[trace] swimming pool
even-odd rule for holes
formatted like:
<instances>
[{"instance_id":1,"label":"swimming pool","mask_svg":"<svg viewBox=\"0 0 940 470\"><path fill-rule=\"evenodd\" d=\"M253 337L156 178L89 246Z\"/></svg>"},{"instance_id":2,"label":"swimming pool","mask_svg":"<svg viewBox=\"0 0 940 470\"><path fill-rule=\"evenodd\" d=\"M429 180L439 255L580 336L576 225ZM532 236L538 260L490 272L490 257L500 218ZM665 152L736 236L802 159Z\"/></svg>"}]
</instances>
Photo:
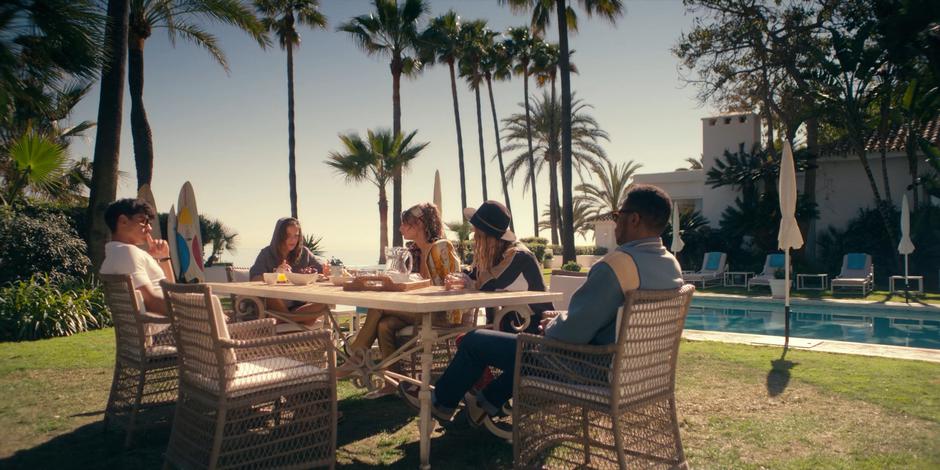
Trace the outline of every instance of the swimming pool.
<instances>
[{"instance_id":1,"label":"swimming pool","mask_svg":"<svg viewBox=\"0 0 940 470\"><path fill-rule=\"evenodd\" d=\"M795 301L791 306L790 335L796 337L936 349L940 349L940 308L928 307L914 307L908 308L888 306L847 304L822 305L818 302ZM784 309L781 301L748 300L695 296L685 324L685 329L784 336Z\"/></svg>"}]
</instances>

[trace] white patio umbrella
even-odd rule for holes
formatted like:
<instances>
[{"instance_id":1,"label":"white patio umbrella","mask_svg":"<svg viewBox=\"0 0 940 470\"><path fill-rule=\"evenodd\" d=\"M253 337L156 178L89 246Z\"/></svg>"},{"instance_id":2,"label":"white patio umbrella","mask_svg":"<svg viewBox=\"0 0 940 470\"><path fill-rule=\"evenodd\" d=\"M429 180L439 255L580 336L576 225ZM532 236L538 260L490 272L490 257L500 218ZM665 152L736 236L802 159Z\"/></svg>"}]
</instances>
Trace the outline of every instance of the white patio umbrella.
<instances>
[{"instance_id":1,"label":"white patio umbrella","mask_svg":"<svg viewBox=\"0 0 940 470\"><path fill-rule=\"evenodd\" d=\"M681 238L680 229L680 219L677 205L673 203L673 208L671 220L672 230L672 240L670 250L675 254L679 253L684 247L684 243Z\"/></svg>"},{"instance_id":2,"label":"white patio umbrella","mask_svg":"<svg viewBox=\"0 0 940 470\"><path fill-rule=\"evenodd\" d=\"M442 196L442 192L441 187L440 176L439 171L436 170L435 173L433 191L433 203L438 209L440 215L443 219Z\"/></svg>"},{"instance_id":3,"label":"white patio umbrella","mask_svg":"<svg viewBox=\"0 0 940 470\"><path fill-rule=\"evenodd\" d=\"M797 249L803 246L804 242L795 217L797 194L795 168L792 149L789 143L785 141L779 174L779 186L778 190L781 219L778 235L778 246L785 254L785 321L785 339L784 350L788 348L789 334L790 300L790 249Z\"/></svg>"},{"instance_id":4,"label":"white patio umbrella","mask_svg":"<svg viewBox=\"0 0 940 470\"><path fill-rule=\"evenodd\" d=\"M909 277L909 265L908 260L909 254L913 253L915 248L910 237L910 213L907 195L905 194L902 199L901 220L901 239L898 246L898 250L899 254L903 255L905 260L905 293L907 297Z\"/></svg>"}]
</instances>

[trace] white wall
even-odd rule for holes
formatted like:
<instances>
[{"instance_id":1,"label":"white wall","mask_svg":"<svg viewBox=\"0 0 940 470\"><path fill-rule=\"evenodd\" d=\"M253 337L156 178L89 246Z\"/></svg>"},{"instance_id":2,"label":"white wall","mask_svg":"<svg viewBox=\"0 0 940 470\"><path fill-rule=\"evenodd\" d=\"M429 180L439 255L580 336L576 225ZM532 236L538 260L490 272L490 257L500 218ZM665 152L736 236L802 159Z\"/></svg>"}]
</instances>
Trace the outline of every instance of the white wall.
<instances>
[{"instance_id":1,"label":"white wall","mask_svg":"<svg viewBox=\"0 0 940 470\"><path fill-rule=\"evenodd\" d=\"M595 223L594 227L595 237L595 246L602 247L606 247L610 252L618 246L616 242L615 231L615 222L608 220L604 220Z\"/></svg>"},{"instance_id":2,"label":"white wall","mask_svg":"<svg viewBox=\"0 0 940 470\"><path fill-rule=\"evenodd\" d=\"M703 164L705 173L714 166L716 160L724 156L725 151L739 152L743 147L744 151L750 152L755 144L760 142L760 122L757 115L750 113L743 113L702 118L703 134ZM723 210L734 202L737 192L730 187L712 188L704 184L704 175L703 173L702 206L702 215L708 219L711 226L718 227Z\"/></svg>"}]
</instances>

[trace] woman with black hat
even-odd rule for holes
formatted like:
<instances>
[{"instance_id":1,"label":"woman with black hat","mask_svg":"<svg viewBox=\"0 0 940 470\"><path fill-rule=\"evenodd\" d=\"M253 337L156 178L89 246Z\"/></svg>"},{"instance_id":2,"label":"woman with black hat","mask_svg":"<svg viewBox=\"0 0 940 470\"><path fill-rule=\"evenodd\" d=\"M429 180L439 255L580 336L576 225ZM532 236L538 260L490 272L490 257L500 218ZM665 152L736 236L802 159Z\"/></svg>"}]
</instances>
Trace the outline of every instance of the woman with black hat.
<instances>
[{"instance_id":1,"label":"woman with black hat","mask_svg":"<svg viewBox=\"0 0 940 470\"><path fill-rule=\"evenodd\" d=\"M510 229L511 215L504 205L496 201L487 200L478 209L468 208L464 209L464 216L474 228L474 245L472 269L468 274L469 284L482 291L546 291L540 264L534 255L516 237ZM537 332L542 313L553 308L551 303L529 304L534 314L526 331ZM521 324L518 315L506 315L498 329L505 331L517 331L511 326ZM487 323L493 322L493 309L487 309Z\"/></svg>"}]
</instances>

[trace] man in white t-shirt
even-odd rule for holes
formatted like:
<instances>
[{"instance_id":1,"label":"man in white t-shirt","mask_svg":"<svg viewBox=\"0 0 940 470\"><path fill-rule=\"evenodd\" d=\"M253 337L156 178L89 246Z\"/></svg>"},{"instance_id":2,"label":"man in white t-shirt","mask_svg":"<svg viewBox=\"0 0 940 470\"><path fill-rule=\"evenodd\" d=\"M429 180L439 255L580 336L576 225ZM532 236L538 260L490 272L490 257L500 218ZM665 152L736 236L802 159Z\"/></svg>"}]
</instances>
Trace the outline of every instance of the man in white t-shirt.
<instances>
[{"instance_id":1,"label":"man in white t-shirt","mask_svg":"<svg viewBox=\"0 0 940 470\"><path fill-rule=\"evenodd\" d=\"M105 258L100 269L100 274L130 274L134 286L141 294L147 311L165 314L166 310L162 290L159 283L163 279L175 280L169 257L169 248L166 240L154 240L151 235L152 230L151 221L156 220L156 214L150 205L140 199L122 199L111 203L105 212L105 221L111 231L111 241L105 245ZM147 247L146 251L138 247Z\"/></svg>"}]
</instances>

